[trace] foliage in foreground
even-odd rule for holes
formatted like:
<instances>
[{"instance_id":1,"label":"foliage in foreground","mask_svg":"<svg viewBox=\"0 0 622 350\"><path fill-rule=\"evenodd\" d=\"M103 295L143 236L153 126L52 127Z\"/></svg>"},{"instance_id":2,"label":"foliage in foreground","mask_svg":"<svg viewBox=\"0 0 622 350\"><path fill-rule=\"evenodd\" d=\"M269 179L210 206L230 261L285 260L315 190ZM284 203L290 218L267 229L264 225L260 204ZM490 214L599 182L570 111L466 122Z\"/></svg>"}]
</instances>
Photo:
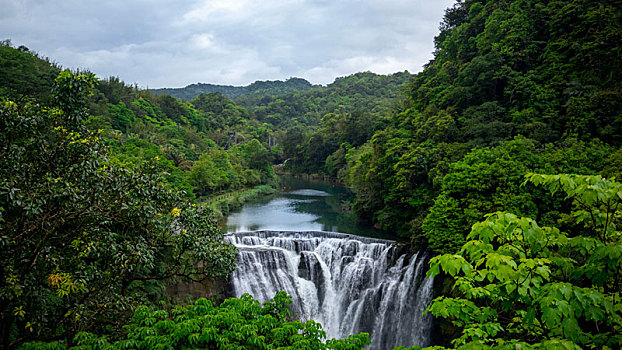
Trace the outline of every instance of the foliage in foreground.
<instances>
[{"instance_id":1,"label":"foliage in foreground","mask_svg":"<svg viewBox=\"0 0 622 350\"><path fill-rule=\"evenodd\" d=\"M622 235L620 228L622 216L622 184L595 176L527 174L529 182L548 189L551 193L562 192L572 203L573 210L560 220L570 222L568 233L553 227L541 227L531 218L520 218L510 213L500 212L489 215L485 221L474 225L465 243L457 255L447 254L432 258L430 275L435 276L442 271L456 278L454 288L458 296L454 297L443 296L436 299L428 309L436 317L448 318L461 331L461 335L452 341L454 347L468 349L494 348L549 349L579 349L583 348L618 349L622 346L622 305L621 301Z\"/></svg>"},{"instance_id":2,"label":"foliage in foreground","mask_svg":"<svg viewBox=\"0 0 622 350\"><path fill-rule=\"evenodd\" d=\"M291 303L291 297L284 292L280 292L271 300L262 304L246 294L239 298L229 298L217 307L204 298L200 298L192 305L176 307L171 312L160 309L155 310L145 306L137 308L131 323L124 327L125 334L122 339L114 341L105 336L101 337L85 332L76 335L72 349L230 349L302 349L309 350L332 349L361 349L369 343L369 334L363 333L351 336L347 339L322 341L326 336L319 323L312 321L304 322L287 320L291 314L288 308ZM21 349L67 349L64 344L57 342L51 343L28 343Z\"/></svg>"}]
</instances>

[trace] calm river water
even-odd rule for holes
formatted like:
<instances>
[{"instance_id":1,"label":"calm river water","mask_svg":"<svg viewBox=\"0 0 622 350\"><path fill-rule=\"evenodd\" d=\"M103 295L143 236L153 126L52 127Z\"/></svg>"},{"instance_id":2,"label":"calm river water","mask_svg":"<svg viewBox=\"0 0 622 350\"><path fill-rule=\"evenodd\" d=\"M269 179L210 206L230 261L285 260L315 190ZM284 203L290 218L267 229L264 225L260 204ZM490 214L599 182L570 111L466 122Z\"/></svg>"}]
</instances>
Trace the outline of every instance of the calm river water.
<instances>
[{"instance_id":1,"label":"calm river water","mask_svg":"<svg viewBox=\"0 0 622 350\"><path fill-rule=\"evenodd\" d=\"M342 212L342 201L353 199L351 192L342 186L333 183L289 177L280 177L281 183L281 191L273 195L261 198L256 201L247 203L240 209L231 213L228 217L226 224L226 232L234 232L264 230L297 231L327 231L390 239L395 237L388 237L372 227L358 223L353 214Z\"/></svg>"}]
</instances>

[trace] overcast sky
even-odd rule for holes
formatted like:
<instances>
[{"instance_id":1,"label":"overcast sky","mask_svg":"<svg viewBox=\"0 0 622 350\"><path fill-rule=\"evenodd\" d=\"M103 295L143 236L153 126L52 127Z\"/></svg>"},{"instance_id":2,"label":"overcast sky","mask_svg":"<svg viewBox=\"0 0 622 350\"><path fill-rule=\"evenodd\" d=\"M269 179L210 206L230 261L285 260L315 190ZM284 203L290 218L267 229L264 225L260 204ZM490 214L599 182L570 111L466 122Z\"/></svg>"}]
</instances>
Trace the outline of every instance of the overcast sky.
<instances>
[{"instance_id":1,"label":"overcast sky","mask_svg":"<svg viewBox=\"0 0 622 350\"><path fill-rule=\"evenodd\" d=\"M453 4L452 0L149 0L0 0L0 39L11 39L15 46L24 45L66 67L90 69L100 77L118 76L127 83L136 83L143 88L180 87L197 82L218 84L247 85L257 80L282 80L292 77L302 77L316 84L328 84L338 77L364 71L386 74L406 70L416 73L432 58L433 42L445 9Z\"/></svg>"}]
</instances>

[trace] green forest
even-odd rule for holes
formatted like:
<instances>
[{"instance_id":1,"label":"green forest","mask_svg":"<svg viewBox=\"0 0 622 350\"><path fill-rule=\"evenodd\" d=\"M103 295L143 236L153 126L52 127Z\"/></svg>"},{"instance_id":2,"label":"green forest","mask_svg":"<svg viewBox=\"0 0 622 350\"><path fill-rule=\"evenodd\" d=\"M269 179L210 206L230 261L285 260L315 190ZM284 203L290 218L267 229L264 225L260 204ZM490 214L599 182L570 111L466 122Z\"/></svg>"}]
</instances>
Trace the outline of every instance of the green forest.
<instances>
[{"instance_id":1,"label":"green forest","mask_svg":"<svg viewBox=\"0 0 622 350\"><path fill-rule=\"evenodd\" d=\"M361 220L410 244L411 251L426 250L433 253L428 274L436 277L436 298L426 311L435 316L440 343L430 349L618 349L622 347L622 188L622 49L622 0L460 0L447 9L434 42L434 58L416 75L407 71L384 75L361 71L322 87L296 77L283 81L259 81L244 87L196 84L180 89L142 89L114 77L99 78L89 71L72 71L26 47L4 40L0 46L0 341L4 349L362 349L370 340L364 332L341 340L328 340L319 323L292 320L287 307L292 299L282 292L263 305L250 296L221 302L202 299L183 304L165 294L167 284L227 277L235 268L237 252L216 225L229 208L209 204L226 194L268 193L279 184L275 171L331 178L346 185L355 195L351 210Z\"/></svg>"}]
</instances>

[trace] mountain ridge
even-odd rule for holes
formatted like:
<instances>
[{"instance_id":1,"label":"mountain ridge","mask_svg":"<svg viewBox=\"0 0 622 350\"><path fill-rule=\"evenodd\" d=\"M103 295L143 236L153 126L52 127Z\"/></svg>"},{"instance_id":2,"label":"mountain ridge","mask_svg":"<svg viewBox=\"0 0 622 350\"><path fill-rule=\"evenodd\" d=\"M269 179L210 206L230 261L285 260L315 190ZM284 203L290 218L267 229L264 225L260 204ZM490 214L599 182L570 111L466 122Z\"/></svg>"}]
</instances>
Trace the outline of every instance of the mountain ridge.
<instances>
[{"instance_id":1,"label":"mountain ridge","mask_svg":"<svg viewBox=\"0 0 622 350\"><path fill-rule=\"evenodd\" d=\"M305 79L296 77L292 77L284 81L280 80L274 80L256 81L248 85L244 86L223 85L207 83L194 83L182 88L168 88L148 89L155 94L166 94L186 100L190 100L204 93L220 93L228 98L233 99L244 95L257 94L285 94L296 91L301 91L323 87L320 85L314 85Z\"/></svg>"}]
</instances>

